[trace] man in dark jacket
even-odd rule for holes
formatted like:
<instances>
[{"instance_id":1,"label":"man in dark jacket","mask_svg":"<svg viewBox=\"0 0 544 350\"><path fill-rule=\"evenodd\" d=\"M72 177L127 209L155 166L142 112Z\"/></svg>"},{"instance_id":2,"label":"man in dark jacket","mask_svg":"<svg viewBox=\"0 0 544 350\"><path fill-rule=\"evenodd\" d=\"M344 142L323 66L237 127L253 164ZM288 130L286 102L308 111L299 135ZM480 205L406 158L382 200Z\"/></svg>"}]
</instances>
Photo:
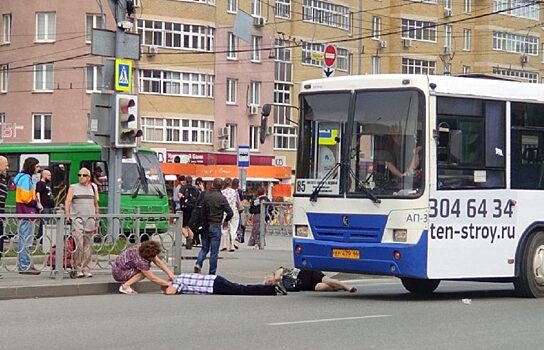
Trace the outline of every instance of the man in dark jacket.
<instances>
[{"instance_id":1,"label":"man in dark jacket","mask_svg":"<svg viewBox=\"0 0 544 350\"><path fill-rule=\"evenodd\" d=\"M202 247L197 258L194 269L194 273L200 273L203 265L204 260L211 249L209 275L216 275L219 248L221 239L221 225L227 225L234 214L227 200L221 192L223 181L219 178L215 178L213 182L213 188L205 193L203 198L202 209L204 220L207 224L208 228L202 237ZM226 212L226 216L223 221L223 218Z\"/></svg>"}]
</instances>

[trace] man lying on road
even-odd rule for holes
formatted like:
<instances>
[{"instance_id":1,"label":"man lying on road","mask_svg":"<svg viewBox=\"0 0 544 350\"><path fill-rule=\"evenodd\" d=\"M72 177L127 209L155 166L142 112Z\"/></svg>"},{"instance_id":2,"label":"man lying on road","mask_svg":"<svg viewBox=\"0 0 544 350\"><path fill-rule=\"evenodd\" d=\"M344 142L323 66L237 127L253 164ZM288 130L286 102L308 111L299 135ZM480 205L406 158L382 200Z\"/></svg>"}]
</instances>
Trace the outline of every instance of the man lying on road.
<instances>
[{"instance_id":1,"label":"man lying on road","mask_svg":"<svg viewBox=\"0 0 544 350\"><path fill-rule=\"evenodd\" d=\"M302 270L295 268L288 268L280 267L270 275L265 278L264 284L270 285L279 283L281 282L287 291L347 291L351 293L356 293L357 289L338 280L324 275L323 272L316 270Z\"/></svg>"},{"instance_id":2,"label":"man lying on road","mask_svg":"<svg viewBox=\"0 0 544 350\"><path fill-rule=\"evenodd\" d=\"M206 275L194 273L183 273L174 277L170 286L161 288L165 295L186 294L211 294L234 295L286 295L287 293L281 282L277 283L269 284L245 285L232 282L221 276L215 275Z\"/></svg>"}]
</instances>

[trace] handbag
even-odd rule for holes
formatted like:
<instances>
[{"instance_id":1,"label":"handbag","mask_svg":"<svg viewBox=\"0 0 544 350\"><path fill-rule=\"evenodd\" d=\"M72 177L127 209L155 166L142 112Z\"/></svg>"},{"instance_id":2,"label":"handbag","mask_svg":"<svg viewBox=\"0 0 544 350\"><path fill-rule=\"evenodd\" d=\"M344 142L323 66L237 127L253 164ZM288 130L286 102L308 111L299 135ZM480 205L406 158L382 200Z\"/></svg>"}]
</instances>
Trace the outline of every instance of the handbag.
<instances>
[{"instance_id":1,"label":"handbag","mask_svg":"<svg viewBox=\"0 0 544 350\"><path fill-rule=\"evenodd\" d=\"M238 212L241 212L245 210L245 208L243 204L242 204L240 200L239 199L236 203Z\"/></svg>"},{"instance_id":2,"label":"handbag","mask_svg":"<svg viewBox=\"0 0 544 350\"><path fill-rule=\"evenodd\" d=\"M298 291L300 286L303 282L299 279L288 275L283 275L282 278L282 282L284 286L287 291Z\"/></svg>"}]
</instances>

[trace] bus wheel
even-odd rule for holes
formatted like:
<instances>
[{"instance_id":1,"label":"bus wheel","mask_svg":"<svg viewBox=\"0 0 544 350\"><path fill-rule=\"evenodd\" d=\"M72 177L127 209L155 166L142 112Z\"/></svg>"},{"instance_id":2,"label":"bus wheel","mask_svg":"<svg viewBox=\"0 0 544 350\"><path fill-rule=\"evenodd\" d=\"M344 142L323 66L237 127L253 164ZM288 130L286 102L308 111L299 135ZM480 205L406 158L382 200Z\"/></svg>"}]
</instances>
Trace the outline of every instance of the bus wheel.
<instances>
[{"instance_id":1,"label":"bus wheel","mask_svg":"<svg viewBox=\"0 0 544 350\"><path fill-rule=\"evenodd\" d=\"M433 293L440 283L440 280L425 279L407 278L401 278L402 285L406 288L405 289L414 294L421 295L427 295Z\"/></svg>"},{"instance_id":2,"label":"bus wheel","mask_svg":"<svg viewBox=\"0 0 544 350\"><path fill-rule=\"evenodd\" d=\"M514 280L514 284L516 292L519 296L533 298L544 297L544 232L536 232L530 239L524 249L519 272L519 276Z\"/></svg>"}]
</instances>

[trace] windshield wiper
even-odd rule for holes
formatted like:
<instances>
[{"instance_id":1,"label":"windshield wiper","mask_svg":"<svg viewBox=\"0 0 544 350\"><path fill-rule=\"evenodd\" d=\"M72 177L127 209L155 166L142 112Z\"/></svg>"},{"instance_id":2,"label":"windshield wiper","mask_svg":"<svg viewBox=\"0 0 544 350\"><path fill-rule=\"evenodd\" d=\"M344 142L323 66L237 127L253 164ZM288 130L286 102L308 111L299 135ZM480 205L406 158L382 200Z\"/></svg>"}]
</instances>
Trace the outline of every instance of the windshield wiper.
<instances>
[{"instance_id":1,"label":"windshield wiper","mask_svg":"<svg viewBox=\"0 0 544 350\"><path fill-rule=\"evenodd\" d=\"M312 202L316 202L319 194L326 182L332 175L342 164L339 162L334 165L320 181L310 196L310 201Z\"/></svg>"},{"instance_id":2,"label":"windshield wiper","mask_svg":"<svg viewBox=\"0 0 544 350\"><path fill-rule=\"evenodd\" d=\"M147 194L149 192L148 183L145 173L145 172L141 163L141 161L139 156L136 152L135 156L137 161L139 178L145 193Z\"/></svg>"},{"instance_id":3,"label":"windshield wiper","mask_svg":"<svg viewBox=\"0 0 544 350\"><path fill-rule=\"evenodd\" d=\"M359 186L358 188L360 188L374 203L381 203L381 200L374 195L374 193L363 184L368 183L370 176L364 181L359 180L359 179L350 166L348 169L350 174L354 179Z\"/></svg>"},{"instance_id":4,"label":"windshield wiper","mask_svg":"<svg viewBox=\"0 0 544 350\"><path fill-rule=\"evenodd\" d=\"M141 185L141 181L140 177L138 177L137 182L136 188L135 189L133 193L132 194L132 198L136 198L139 193L139 190Z\"/></svg>"}]
</instances>

